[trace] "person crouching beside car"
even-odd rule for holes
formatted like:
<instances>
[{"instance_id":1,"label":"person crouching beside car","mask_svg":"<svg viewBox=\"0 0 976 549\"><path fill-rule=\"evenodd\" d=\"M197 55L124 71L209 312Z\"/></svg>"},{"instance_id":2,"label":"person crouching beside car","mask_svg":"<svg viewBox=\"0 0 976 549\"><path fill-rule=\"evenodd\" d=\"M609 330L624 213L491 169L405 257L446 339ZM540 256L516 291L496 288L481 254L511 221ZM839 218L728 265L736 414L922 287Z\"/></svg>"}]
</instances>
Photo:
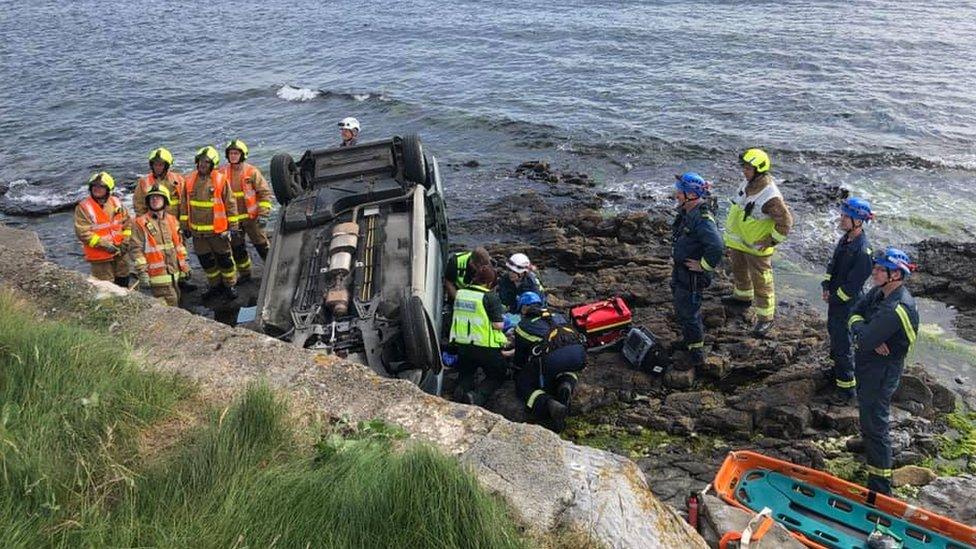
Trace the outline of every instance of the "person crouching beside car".
<instances>
[{"instance_id":1,"label":"person crouching beside car","mask_svg":"<svg viewBox=\"0 0 976 549\"><path fill-rule=\"evenodd\" d=\"M504 382L507 372L507 363L502 354L502 349L507 343L507 338L503 332L505 308L493 288L496 281L496 274L490 265L481 266L469 286L459 289L455 297L450 335L450 342L457 350L457 369L459 373L459 382L456 399L467 404L483 405ZM484 374L484 380L477 384L477 375L479 368Z\"/></svg>"}]
</instances>

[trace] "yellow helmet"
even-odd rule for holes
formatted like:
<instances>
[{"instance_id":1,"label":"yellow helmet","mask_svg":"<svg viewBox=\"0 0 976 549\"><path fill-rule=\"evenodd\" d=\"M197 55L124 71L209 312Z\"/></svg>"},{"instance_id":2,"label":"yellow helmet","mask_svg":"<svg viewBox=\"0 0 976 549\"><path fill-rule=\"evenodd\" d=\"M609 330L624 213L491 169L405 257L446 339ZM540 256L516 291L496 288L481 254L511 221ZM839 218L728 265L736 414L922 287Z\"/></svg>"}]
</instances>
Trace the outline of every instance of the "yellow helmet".
<instances>
[{"instance_id":1,"label":"yellow helmet","mask_svg":"<svg viewBox=\"0 0 976 549\"><path fill-rule=\"evenodd\" d=\"M194 163L199 162L200 158L204 157L210 160L214 168L218 167L219 161L219 155L216 149L212 146L206 146L199 149L196 154L194 158Z\"/></svg>"},{"instance_id":2,"label":"yellow helmet","mask_svg":"<svg viewBox=\"0 0 976 549\"><path fill-rule=\"evenodd\" d=\"M146 205L148 206L150 197L154 195L158 195L164 197L166 206L169 206L171 201L171 196L168 188L164 186L155 185L149 189L145 196Z\"/></svg>"},{"instance_id":3,"label":"yellow helmet","mask_svg":"<svg viewBox=\"0 0 976 549\"><path fill-rule=\"evenodd\" d=\"M246 160L248 156L248 147L241 139L235 139L230 141L225 150L225 157L229 154L230 150L235 149L241 152L241 160L242 162ZM229 162L229 156L228 159Z\"/></svg>"},{"instance_id":4,"label":"yellow helmet","mask_svg":"<svg viewBox=\"0 0 976 549\"><path fill-rule=\"evenodd\" d=\"M89 178L88 183L89 188L96 184L101 184L107 187L110 191L114 190L115 184L115 179L107 172L104 171L95 173Z\"/></svg>"},{"instance_id":5,"label":"yellow helmet","mask_svg":"<svg viewBox=\"0 0 976 549\"><path fill-rule=\"evenodd\" d=\"M755 168L757 173L763 173L769 171L771 164L768 154L759 148L752 148L747 150L739 157L742 164L751 166Z\"/></svg>"},{"instance_id":6,"label":"yellow helmet","mask_svg":"<svg viewBox=\"0 0 976 549\"><path fill-rule=\"evenodd\" d=\"M168 170L173 165L173 157L170 151L165 148L160 147L151 151L149 155L149 160L150 168L154 161L158 160L164 162Z\"/></svg>"}]
</instances>

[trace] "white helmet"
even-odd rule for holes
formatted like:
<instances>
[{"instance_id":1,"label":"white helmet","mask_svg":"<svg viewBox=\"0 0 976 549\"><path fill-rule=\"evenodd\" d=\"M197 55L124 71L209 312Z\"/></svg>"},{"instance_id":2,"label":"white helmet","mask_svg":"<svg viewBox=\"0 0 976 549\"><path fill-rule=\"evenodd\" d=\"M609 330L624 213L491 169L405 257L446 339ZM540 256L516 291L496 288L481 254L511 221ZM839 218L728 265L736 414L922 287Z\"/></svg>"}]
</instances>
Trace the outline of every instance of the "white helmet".
<instances>
[{"instance_id":1,"label":"white helmet","mask_svg":"<svg viewBox=\"0 0 976 549\"><path fill-rule=\"evenodd\" d=\"M521 253L517 253L510 256L507 261L507 268L512 271L519 274L524 273L531 268L531 263L527 255Z\"/></svg>"},{"instance_id":2,"label":"white helmet","mask_svg":"<svg viewBox=\"0 0 976 549\"><path fill-rule=\"evenodd\" d=\"M350 130L359 131L360 129L360 123L356 118L352 117L346 117L337 124L340 129L346 129Z\"/></svg>"}]
</instances>

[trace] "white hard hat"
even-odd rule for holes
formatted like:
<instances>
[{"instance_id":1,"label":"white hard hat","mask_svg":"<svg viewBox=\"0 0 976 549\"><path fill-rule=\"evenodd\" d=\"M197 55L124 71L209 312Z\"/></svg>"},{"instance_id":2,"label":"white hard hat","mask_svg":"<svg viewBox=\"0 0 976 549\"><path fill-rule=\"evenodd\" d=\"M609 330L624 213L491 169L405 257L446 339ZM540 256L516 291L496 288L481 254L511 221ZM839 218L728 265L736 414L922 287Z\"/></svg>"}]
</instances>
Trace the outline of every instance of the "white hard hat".
<instances>
[{"instance_id":1,"label":"white hard hat","mask_svg":"<svg viewBox=\"0 0 976 549\"><path fill-rule=\"evenodd\" d=\"M360 123L356 118L352 117L346 117L337 124L340 129L345 129L359 131L360 127Z\"/></svg>"},{"instance_id":2,"label":"white hard hat","mask_svg":"<svg viewBox=\"0 0 976 549\"><path fill-rule=\"evenodd\" d=\"M517 253L510 256L507 261L507 268L512 271L518 273L523 273L527 271L531 268L531 263L528 257L522 253Z\"/></svg>"}]
</instances>

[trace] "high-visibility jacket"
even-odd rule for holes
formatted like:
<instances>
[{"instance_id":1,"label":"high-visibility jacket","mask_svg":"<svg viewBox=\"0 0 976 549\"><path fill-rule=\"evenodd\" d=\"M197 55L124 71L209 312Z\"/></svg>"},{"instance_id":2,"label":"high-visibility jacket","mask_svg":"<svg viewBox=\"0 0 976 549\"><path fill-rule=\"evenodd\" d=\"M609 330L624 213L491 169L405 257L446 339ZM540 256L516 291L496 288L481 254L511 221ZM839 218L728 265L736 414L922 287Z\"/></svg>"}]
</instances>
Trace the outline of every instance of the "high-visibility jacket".
<instances>
[{"instance_id":1,"label":"high-visibility jacket","mask_svg":"<svg viewBox=\"0 0 976 549\"><path fill-rule=\"evenodd\" d=\"M488 348L502 348L507 341L505 334L500 330L494 328L484 304L485 295L491 290L482 286L472 285L459 290L454 300L453 318L450 336L452 342Z\"/></svg>"},{"instance_id":2,"label":"high-visibility jacket","mask_svg":"<svg viewBox=\"0 0 976 549\"><path fill-rule=\"evenodd\" d=\"M185 178L184 193L180 211L180 226L191 230L195 237L219 235L229 230L238 230L237 202L234 198L227 180L221 170L213 170L207 182L198 182L199 172L195 171Z\"/></svg>"},{"instance_id":3,"label":"high-visibility jacket","mask_svg":"<svg viewBox=\"0 0 976 549\"><path fill-rule=\"evenodd\" d=\"M170 194L170 203L166 211L175 217L179 215L179 207L183 191L184 179L180 174L172 170L168 170L164 178L156 178L152 172L140 178L137 183L133 193L133 208L137 216L147 213L148 209L145 202L146 195L151 188L156 185L167 188Z\"/></svg>"},{"instance_id":4,"label":"high-visibility jacket","mask_svg":"<svg viewBox=\"0 0 976 549\"><path fill-rule=\"evenodd\" d=\"M179 224L175 217L164 212L161 218L152 213L141 215L135 218L134 225L132 257L137 271L148 273L151 285L164 285L173 283L172 275L189 272L190 268L187 262L187 253L179 233Z\"/></svg>"},{"instance_id":5,"label":"high-visibility jacket","mask_svg":"<svg viewBox=\"0 0 976 549\"><path fill-rule=\"evenodd\" d=\"M456 276L454 281L456 288L461 289L468 286L467 266L472 255L471 251L454 254L448 260L454 262L456 270Z\"/></svg>"},{"instance_id":6,"label":"high-visibility jacket","mask_svg":"<svg viewBox=\"0 0 976 549\"><path fill-rule=\"evenodd\" d=\"M116 255L97 245L105 240L120 248L131 234L131 229L128 225L129 215L127 211L116 196L110 195L103 206L90 196L79 202L75 210L74 224L76 234L82 244L85 260L91 262L101 262L113 260Z\"/></svg>"},{"instance_id":7,"label":"high-visibility jacket","mask_svg":"<svg viewBox=\"0 0 976 549\"><path fill-rule=\"evenodd\" d=\"M256 167L248 163L242 163L240 170L234 170L231 164L225 165L222 169L225 177L230 183L232 191L237 203L237 211L236 220L240 222L248 219L254 220L261 216L269 216L272 205L271 198L272 192L265 178Z\"/></svg>"},{"instance_id":8,"label":"high-visibility jacket","mask_svg":"<svg viewBox=\"0 0 976 549\"><path fill-rule=\"evenodd\" d=\"M768 256L774 253L774 246L765 246L761 243L769 237L775 245L785 240L792 225L792 217L785 205L782 194L769 174L762 174L753 182L745 183L740 186L732 203L726 219L724 240L727 247L757 256Z\"/></svg>"}]
</instances>

